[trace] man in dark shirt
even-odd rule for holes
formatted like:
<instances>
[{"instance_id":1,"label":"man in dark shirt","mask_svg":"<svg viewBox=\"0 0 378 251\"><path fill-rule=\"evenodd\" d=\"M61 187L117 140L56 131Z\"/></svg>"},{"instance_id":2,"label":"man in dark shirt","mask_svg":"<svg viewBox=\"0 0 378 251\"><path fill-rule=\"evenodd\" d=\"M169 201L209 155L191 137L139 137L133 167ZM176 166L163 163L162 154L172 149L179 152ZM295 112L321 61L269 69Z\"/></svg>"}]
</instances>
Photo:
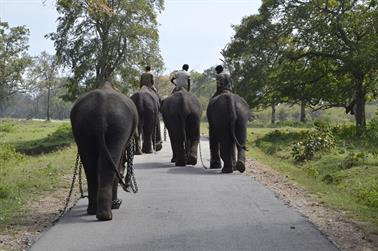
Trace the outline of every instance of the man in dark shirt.
<instances>
[{"instance_id":1,"label":"man in dark shirt","mask_svg":"<svg viewBox=\"0 0 378 251\"><path fill-rule=\"evenodd\" d=\"M154 77L152 73L151 72L151 68L150 66L146 66L145 70L147 70L141 75L140 82L140 88L142 88L142 86L146 86L150 88L157 93L157 91L154 85Z\"/></svg>"},{"instance_id":2,"label":"man in dark shirt","mask_svg":"<svg viewBox=\"0 0 378 251\"><path fill-rule=\"evenodd\" d=\"M215 67L216 75L216 84L217 88L216 91L213 96L214 97L220 94L225 91L233 92L232 91L233 87L232 82L230 76L226 73L222 71L224 70L223 66L219 65Z\"/></svg>"}]
</instances>

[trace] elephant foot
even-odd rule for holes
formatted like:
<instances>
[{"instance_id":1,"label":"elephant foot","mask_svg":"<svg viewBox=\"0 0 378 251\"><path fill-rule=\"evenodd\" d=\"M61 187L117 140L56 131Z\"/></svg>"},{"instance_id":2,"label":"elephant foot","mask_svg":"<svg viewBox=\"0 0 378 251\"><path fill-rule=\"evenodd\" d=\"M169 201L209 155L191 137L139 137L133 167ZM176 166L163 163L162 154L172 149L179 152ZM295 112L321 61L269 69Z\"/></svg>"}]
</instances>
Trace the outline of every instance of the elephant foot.
<instances>
[{"instance_id":1,"label":"elephant foot","mask_svg":"<svg viewBox=\"0 0 378 251\"><path fill-rule=\"evenodd\" d=\"M156 144L155 149L156 151L160 151L162 148L162 142L160 142Z\"/></svg>"},{"instance_id":2,"label":"elephant foot","mask_svg":"<svg viewBox=\"0 0 378 251\"><path fill-rule=\"evenodd\" d=\"M146 154L150 154L153 153L152 149L146 150L147 149L142 149L142 152Z\"/></svg>"},{"instance_id":3,"label":"elephant foot","mask_svg":"<svg viewBox=\"0 0 378 251\"><path fill-rule=\"evenodd\" d=\"M225 174L232 173L233 173L233 169L231 168L224 168L220 171Z\"/></svg>"},{"instance_id":4,"label":"elephant foot","mask_svg":"<svg viewBox=\"0 0 378 251\"><path fill-rule=\"evenodd\" d=\"M122 200L120 199L115 199L117 200L113 200L112 203L111 209L119 209L122 203Z\"/></svg>"},{"instance_id":5,"label":"elephant foot","mask_svg":"<svg viewBox=\"0 0 378 251\"><path fill-rule=\"evenodd\" d=\"M221 164L222 163L218 160L214 161L211 161L210 165L210 169L218 169L222 168Z\"/></svg>"},{"instance_id":6,"label":"elephant foot","mask_svg":"<svg viewBox=\"0 0 378 251\"><path fill-rule=\"evenodd\" d=\"M112 215L111 210L110 212L106 212L98 213L96 214L96 218L101 221L105 221L112 220Z\"/></svg>"},{"instance_id":7,"label":"elephant foot","mask_svg":"<svg viewBox=\"0 0 378 251\"><path fill-rule=\"evenodd\" d=\"M186 166L186 161L185 160L183 161L177 161L175 162L175 166Z\"/></svg>"},{"instance_id":8,"label":"elephant foot","mask_svg":"<svg viewBox=\"0 0 378 251\"><path fill-rule=\"evenodd\" d=\"M243 162L239 161L238 160L235 166L234 165L234 170L238 170L241 174L242 173L245 171L245 164Z\"/></svg>"},{"instance_id":9,"label":"elephant foot","mask_svg":"<svg viewBox=\"0 0 378 251\"><path fill-rule=\"evenodd\" d=\"M189 157L187 161L187 164L190 165L195 166L197 163L197 158L190 156Z\"/></svg>"},{"instance_id":10,"label":"elephant foot","mask_svg":"<svg viewBox=\"0 0 378 251\"><path fill-rule=\"evenodd\" d=\"M89 208L88 206L87 211L88 215L95 215L97 210L95 209L97 208Z\"/></svg>"}]
</instances>

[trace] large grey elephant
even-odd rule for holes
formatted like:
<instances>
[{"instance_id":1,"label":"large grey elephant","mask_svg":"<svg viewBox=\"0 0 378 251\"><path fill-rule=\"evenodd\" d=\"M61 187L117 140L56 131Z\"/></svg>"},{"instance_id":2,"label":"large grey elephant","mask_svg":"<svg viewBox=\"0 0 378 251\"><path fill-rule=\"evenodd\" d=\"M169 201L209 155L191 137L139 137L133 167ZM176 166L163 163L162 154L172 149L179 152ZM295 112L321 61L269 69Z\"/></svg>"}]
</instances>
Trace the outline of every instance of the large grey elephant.
<instances>
[{"instance_id":1,"label":"large grey elephant","mask_svg":"<svg viewBox=\"0 0 378 251\"><path fill-rule=\"evenodd\" d=\"M131 98L135 104L137 108L139 116L138 131L136 137L136 154L147 153L152 153L152 149L159 151L162 147L162 143L159 118L160 104L159 98L156 93L146 86L143 86L140 90L131 96ZM143 144L142 149L141 148L141 135Z\"/></svg>"},{"instance_id":2,"label":"large grey elephant","mask_svg":"<svg viewBox=\"0 0 378 251\"><path fill-rule=\"evenodd\" d=\"M79 154L84 167L87 180L88 190L88 206L87 210L88 214L95 214L99 220L112 220L112 214L111 210L119 207L121 202L117 197L117 191L119 179L123 172L122 168L124 163L120 163L121 157L126 150L127 144L133 135L138 122L138 116L136 108L131 99L120 93L114 90L109 82L105 82L102 87L89 92L80 97L75 103L71 111L70 117L71 121L73 134L77 145Z\"/></svg>"},{"instance_id":3,"label":"large grey elephant","mask_svg":"<svg viewBox=\"0 0 378 251\"><path fill-rule=\"evenodd\" d=\"M161 112L162 110L163 119L169 134L173 154L172 161L177 166L184 166L187 164L192 165L196 165L197 161L197 152L200 135L200 121L202 113L202 107L197 97L183 88L179 89L170 96L163 100Z\"/></svg>"},{"instance_id":4,"label":"large grey elephant","mask_svg":"<svg viewBox=\"0 0 378 251\"><path fill-rule=\"evenodd\" d=\"M239 96L230 92L225 92L210 99L207 110L207 116L209 124L209 134L211 157L210 164L210 168L214 169L221 168L221 165L220 156L224 163L222 173L232 173L234 169L244 173L245 170L245 154L246 146L247 125L249 114L249 107L245 100ZM238 152L237 161L235 158L235 145Z\"/></svg>"}]
</instances>

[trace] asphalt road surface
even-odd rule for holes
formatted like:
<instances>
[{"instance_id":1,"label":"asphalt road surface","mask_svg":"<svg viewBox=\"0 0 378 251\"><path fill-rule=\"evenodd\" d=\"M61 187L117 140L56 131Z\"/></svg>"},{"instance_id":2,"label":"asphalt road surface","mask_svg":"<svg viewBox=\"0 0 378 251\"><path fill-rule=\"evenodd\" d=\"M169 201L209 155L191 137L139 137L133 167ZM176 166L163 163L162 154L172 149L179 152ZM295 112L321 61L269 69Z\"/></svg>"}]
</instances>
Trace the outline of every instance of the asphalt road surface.
<instances>
[{"instance_id":1,"label":"asphalt road surface","mask_svg":"<svg viewBox=\"0 0 378 251\"><path fill-rule=\"evenodd\" d=\"M124 193L120 188L119 193L124 202L119 210L113 210L113 221L99 222L94 216L86 215L87 199L81 199L73 209L48 231L32 246L31 251L53 251L57 250L68 251L99 251L128 250L132 251L173 250L254 250L263 251L285 250L289 251L338 250L333 244L303 216L277 199L274 194L252 178L242 174L220 174L220 170L205 170L200 163L196 166L176 167L170 163L171 153L170 144L165 141L162 152L135 157L136 175L140 190L137 194ZM209 163L208 142L202 138L201 145L205 164Z\"/></svg>"}]
</instances>

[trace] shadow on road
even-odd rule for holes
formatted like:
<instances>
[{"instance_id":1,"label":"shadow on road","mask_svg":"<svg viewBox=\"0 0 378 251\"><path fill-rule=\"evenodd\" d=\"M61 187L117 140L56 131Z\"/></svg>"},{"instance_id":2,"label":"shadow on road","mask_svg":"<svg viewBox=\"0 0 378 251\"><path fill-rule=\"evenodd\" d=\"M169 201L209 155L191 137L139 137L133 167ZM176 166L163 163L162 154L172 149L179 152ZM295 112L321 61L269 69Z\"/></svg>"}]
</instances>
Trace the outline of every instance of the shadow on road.
<instances>
[{"instance_id":1,"label":"shadow on road","mask_svg":"<svg viewBox=\"0 0 378 251\"><path fill-rule=\"evenodd\" d=\"M199 175L209 175L220 174L220 169L218 170L206 170L201 167L187 166L183 167L173 167L167 171L168 173L177 174L182 174Z\"/></svg>"}]
</instances>

